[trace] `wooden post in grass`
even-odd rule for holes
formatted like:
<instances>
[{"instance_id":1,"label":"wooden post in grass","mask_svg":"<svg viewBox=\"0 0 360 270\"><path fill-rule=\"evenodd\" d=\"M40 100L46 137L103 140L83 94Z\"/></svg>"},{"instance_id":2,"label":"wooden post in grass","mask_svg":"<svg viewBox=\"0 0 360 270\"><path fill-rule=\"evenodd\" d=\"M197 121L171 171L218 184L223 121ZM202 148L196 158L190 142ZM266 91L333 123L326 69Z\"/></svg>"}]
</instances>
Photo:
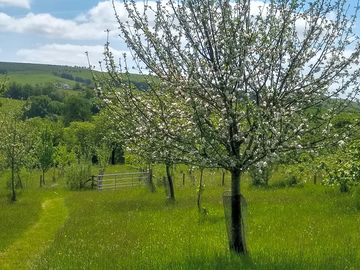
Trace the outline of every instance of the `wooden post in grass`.
<instances>
[{"instance_id":1,"label":"wooden post in grass","mask_svg":"<svg viewBox=\"0 0 360 270\"><path fill-rule=\"evenodd\" d=\"M171 175L171 170L172 164L168 162L165 163L166 174L167 182L169 190L169 195L168 197L169 201L175 201L174 185L173 178L172 173Z\"/></svg>"},{"instance_id":2,"label":"wooden post in grass","mask_svg":"<svg viewBox=\"0 0 360 270\"><path fill-rule=\"evenodd\" d=\"M95 185L95 177L93 174L91 177L91 188L93 189Z\"/></svg>"},{"instance_id":3,"label":"wooden post in grass","mask_svg":"<svg viewBox=\"0 0 360 270\"><path fill-rule=\"evenodd\" d=\"M156 191L155 186L153 182L153 172L151 167L149 165L148 176L148 184L151 192L155 192Z\"/></svg>"}]
</instances>

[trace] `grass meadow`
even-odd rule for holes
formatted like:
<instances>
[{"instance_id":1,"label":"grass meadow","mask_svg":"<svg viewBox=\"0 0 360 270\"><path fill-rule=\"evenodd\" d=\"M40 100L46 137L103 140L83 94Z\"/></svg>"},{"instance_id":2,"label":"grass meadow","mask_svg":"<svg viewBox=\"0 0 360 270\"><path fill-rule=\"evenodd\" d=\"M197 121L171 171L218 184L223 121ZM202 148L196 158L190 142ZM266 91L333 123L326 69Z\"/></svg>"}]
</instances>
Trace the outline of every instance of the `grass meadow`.
<instances>
[{"instance_id":1,"label":"grass meadow","mask_svg":"<svg viewBox=\"0 0 360 270\"><path fill-rule=\"evenodd\" d=\"M342 194L335 189L309 183L289 188L255 188L250 186L246 177L243 182L242 191L247 201L246 212L246 232L249 255L245 257L239 257L229 253L228 248L223 206L222 195L229 187L228 175L224 188L221 184L221 172L207 171L204 178L206 186L203 195L203 205L207 210L207 215L199 215L196 204L197 189L188 176L183 187L180 172L175 172L176 196L176 203L170 204L166 202L166 192L161 183L161 172L159 169L155 178L158 190L153 194L144 187L129 188L113 191L67 191L60 180L56 184L50 183L43 189L37 188L38 174L28 174L28 187L20 192L18 201L12 204L7 200L6 173L1 179L0 204L0 269L11 269L11 265L17 265L17 269L183 269L360 269L360 212L356 206L356 198L351 194ZM26 255L13 247L24 242L31 242L26 251ZM44 202L58 202L63 199L63 204L54 205L52 209L44 208ZM117 168L107 170L113 172L130 168ZM45 243L43 249L36 249L39 243ZM55 213L63 213L59 218ZM12 256L7 255L13 249ZM36 237L29 237L34 232Z\"/></svg>"}]
</instances>

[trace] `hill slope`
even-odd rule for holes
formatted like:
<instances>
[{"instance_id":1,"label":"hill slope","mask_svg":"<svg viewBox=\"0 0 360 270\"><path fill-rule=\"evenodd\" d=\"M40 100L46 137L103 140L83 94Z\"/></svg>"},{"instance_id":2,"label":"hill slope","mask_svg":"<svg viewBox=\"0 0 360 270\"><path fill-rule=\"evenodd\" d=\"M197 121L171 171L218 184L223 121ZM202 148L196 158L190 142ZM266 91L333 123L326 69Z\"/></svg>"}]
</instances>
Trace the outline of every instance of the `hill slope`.
<instances>
[{"instance_id":1,"label":"hill slope","mask_svg":"<svg viewBox=\"0 0 360 270\"><path fill-rule=\"evenodd\" d=\"M64 86L68 85L71 89L77 82L80 83L90 85L91 83L92 75L90 70L86 68L82 67L74 67L54 65L33 64L27 63L20 63L0 62L0 74L4 75L6 74L10 82L14 82L22 84L29 84L33 85L38 84L58 84Z\"/></svg>"},{"instance_id":2,"label":"hill slope","mask_svg":"<svg viewBox=\"0 0 360 270\"><path fill-rule=\"evenodd\" d=\"M77 83L84 85L91 86L93 85L92 78L93 80L92 71L85 67L75 67L55 65L36 64L28 63L22 63L0 62L0 77L6 75L10 82L14 82L20 84L28 84L32 85L41 84L53 84L62 89L73 89ZM130 74L130 81L141 90L146 90L148 86L145 81L146 81L143 75L135 74ZM94 72L99 74L97 71Z\"/></svg>"}]
</instances>

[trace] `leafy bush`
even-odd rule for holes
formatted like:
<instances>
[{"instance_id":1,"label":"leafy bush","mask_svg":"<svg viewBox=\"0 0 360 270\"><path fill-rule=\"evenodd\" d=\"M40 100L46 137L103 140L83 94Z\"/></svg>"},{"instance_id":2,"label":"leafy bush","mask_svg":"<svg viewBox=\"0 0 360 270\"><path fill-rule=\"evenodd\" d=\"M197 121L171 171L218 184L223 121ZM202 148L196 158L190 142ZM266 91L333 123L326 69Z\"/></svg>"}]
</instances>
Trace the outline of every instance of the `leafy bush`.
<instances>
[{"instance_id":1,"label":"leafy bush","mask_svg":"<svg viewBox=\"0 0 360 270\"><path fill-rule=\"evenodd\" d=\"M269 181L273 170L272 165L269 165L260 167L253 166L249 169L249 173L251 180L251 184L254 186L268 186L268 183Z\"/></svg>"},{"instance_id":2,"label":"leafy bush","mask_svg":"<svg viewBox=\"0 0 360 270\"><path fill-rule=\"evenodd\" d=\"M290 187L299 186L301 183L298 177L294 175L287 175L280 179L273 182L271 186L277 188L283 188Z\"/></svg>"},{"instance_id":3,"label":"leafy bush","mask_svg":"<svg viewBox=\"0 0 360 270\"><path fill-rule=\"evenodd\" d=\"M351 145L339 151L335 154L328 157L324 162L324 167L327 173L327 177L324 182L324 184L332 186L336 185L340 187L340 192L348 192L352 186L357 186L360 182L360 141L354 141Z\"/></svg>"},{"instance_id":4,"label":"leafy bush","mask_svg":"<svg viewBox=\"0 0 360 270\"><path fill-rule=\"evenodd\" d=\"M85 188L87 183L90 183L91 179L91 165L89 164L83 163L81 164L74 164L70 166L67 167L65 174L65 178L67 186L72 190L76 190Z\"/></svg>"}]
</instances>

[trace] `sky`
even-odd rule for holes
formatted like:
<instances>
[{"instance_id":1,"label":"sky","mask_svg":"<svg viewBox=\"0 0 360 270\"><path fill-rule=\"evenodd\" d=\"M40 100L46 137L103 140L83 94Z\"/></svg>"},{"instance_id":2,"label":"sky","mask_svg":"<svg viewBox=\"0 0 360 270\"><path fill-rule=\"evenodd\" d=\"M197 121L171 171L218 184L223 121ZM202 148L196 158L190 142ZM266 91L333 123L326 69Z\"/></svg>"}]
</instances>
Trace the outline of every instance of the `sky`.
<instances>
[{"instance_id":1,"label":"sky","mask_svg":"<svg viewBox=\"0 0 360 270\"><path fill-rule=\"evenodd\" d=\"M115 18L111 0L0 0L0 61L52 64L79 66L88 66L85 51L89 52L91 62L95 65L103 58L103 51L106 40L106 29L110 29L110 43L114 57L120 57L123 53L128 51L123 41L118 37L119 31ZM127 19L126 13L119 0L117 4L117 11L122 21ZM258 9L258 5L253 4L254 8ZM357 26L356 32L359 32L359 26ZM256 0L252 2L262 3Z\"/></svg>"},{"instance_id":2,"label":"sky","mask_svg":"<svg viewBox=\"0 0 360 270\"><path fill-rule=\"evenodd\" d=\"M100 1L98 0L0 0L0 61L11 62L19 62L53 64L77 66L87 66L87 59L84 51L89 51L90 58L92 63L97 63L103 58L102 54L106 38L105 29L111 29L111 44L114 54L119 56L128 50L120 38L116 37L118 33L118 26L115 20L114 12L112 6L111 1L107 0ZM119 4L120 16L127 16Z\"/></svg>"}]
</instances>

